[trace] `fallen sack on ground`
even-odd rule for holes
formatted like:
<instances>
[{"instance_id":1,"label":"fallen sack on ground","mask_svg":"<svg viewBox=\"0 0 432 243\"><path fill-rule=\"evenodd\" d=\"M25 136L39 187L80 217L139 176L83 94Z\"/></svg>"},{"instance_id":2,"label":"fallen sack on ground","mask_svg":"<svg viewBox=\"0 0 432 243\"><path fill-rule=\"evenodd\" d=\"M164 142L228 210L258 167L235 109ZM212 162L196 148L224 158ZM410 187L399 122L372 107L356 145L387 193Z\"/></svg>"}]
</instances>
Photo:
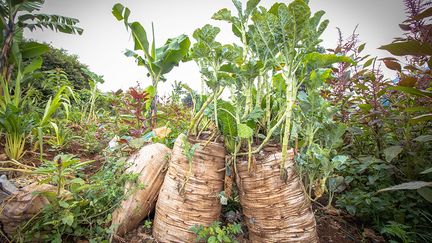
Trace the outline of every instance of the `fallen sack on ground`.
<instances>
[{"instance_id":1,"label":"fallen sack on ground","mask_svg":"<svg viewBox=\"0 0 432 243\"><path fill-rule=\"evenodd\" d=\"M6 175L1 175L0 178L0 203L4 201L3 200L7 198L12 194L18 192L18 191L17 187L10 182L7 178Z\"/></svg>"},{"instance_id":2,"label":"fallen sack on ground","mask_svg":"<svg viewBox=\"0 0 432 243\"><path fill-rule=\"evenodd\" d=\"M28 221L41 211L45 205L49 204L48 199L42 194L45 192L56 192L57 188L51 185L45 184L39 184L35 183L21 189L17 192L13 193L7 198L3 201L0 207L0 221L3 226L3 231L9 236L13 234L19 225L23 223Z\"/></svg>"},{"instance_id":3,"label":"fallen sack on ground","mask_svg":"<svg viewBox=\"0 0 432 243\"><path fill-rule=\"evenodd\" d=\"M165 173L171 153L170 149L164 145L159 143L155 144L150 144L145 146L129 158L127 162L132 164L127 170L126 173L135 173L139 174L137 184L144 184L144 189L138 189L139 185L132 183L126 183L126 194L130 193L126 199L127 200L122 201L121 206L114 211L113 216L112 224L117 226L114 233L117 235L121 236L137 227L139 223L151 213L155 206L160 189L164 179Z\"/></svg>"}]
</instances>

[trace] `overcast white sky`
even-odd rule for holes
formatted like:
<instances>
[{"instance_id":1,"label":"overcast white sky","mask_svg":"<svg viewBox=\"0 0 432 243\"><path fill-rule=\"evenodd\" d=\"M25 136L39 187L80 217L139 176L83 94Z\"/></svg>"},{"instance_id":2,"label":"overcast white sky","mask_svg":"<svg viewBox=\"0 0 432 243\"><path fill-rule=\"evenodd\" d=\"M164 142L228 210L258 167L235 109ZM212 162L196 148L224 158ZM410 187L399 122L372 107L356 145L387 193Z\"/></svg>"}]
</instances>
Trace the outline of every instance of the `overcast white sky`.
<instances>
[{"instance_id":1,"label":"overcast white sky","mask_svg":"<svg viewBox=\"0 0 432 243\"><path fill-rule=\"evenodd\" d=\"M104 91L123 89L134 86L138 80L143 87L152 84L147 78L145 67L138 67L132 58L125 57L123 53L126 48L132 49L133 43L123 24L119 22L112 16L111 11L113 5L119 2L131 9L131 15L130 20L136 20L142 23L149 31L152 21L154 22L157 47L163 44L167 38L176 36L184 33L191 37L194 30L208 23L216 25L223 29L218 40L224 43L230 43L236 39L231 33L230 27L219 21L211 21L211 16L218 10L225 7L233 9L231 0L82 0L47 0L41 12L78 18L80 22L79 26L85 29L82 36L61 34L50 31L36 31L32 33L26 33L26 37L49 43L58 48L63 48L72 54L77 54L81 62L87 64L93 72L104 76L105 83L99 87ZM321 38L325 41L321 44L327 48L335 47L338 36L336 27L340 27L347 37L358 23L358 32L362 41L367 42L365 52L375 56L383 57L389 55L385 52L377 50L379 46L389 43L402 33L397 25L405 19L403 0L309 0L313 12L320 10L326 11L325 18L330 19L330 25ZM186 82L194 89L200 89L199 73L197 68L193 62L182 63L167 75L168 82L160 87L161 94L166 92L174 80ZM263 6L271 6L276 0L261 0Z\"/></svg>"}]
</instances>

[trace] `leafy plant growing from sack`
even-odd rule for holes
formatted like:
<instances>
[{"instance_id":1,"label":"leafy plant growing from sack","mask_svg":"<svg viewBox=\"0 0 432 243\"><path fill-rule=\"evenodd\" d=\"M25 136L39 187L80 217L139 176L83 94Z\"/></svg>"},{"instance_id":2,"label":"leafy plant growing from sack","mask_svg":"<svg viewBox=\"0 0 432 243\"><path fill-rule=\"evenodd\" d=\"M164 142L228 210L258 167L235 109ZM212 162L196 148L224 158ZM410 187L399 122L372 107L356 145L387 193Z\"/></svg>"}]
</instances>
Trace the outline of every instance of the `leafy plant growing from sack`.
<instances>
[{"instance_id":1,"label":"leafy plant growing from sack","mask_svg":"<svg viewBox=\"0 0 432 243\"><path fill-rule=\"evenodd\" d=\"M213 16L214 19L223 20L231 24L234 34L241 39L243 46L240 60L223 67L223 71L228 73L237 81L231 83L231 104L221 108L219 118L225 122L221 130L228 150L234 157L247 156L247 163L242 158L234 164L241 201L246 218L253 218L255 222L247 222L252 241L267 241L271 238L260 238L261 232L267 230L273 240L295 237L288 234L282 235L264 227L267 215L254 205L247 202L254 201L254 196L259 197L262 191L275 192L284 196L273 201L272 205L282 204L294 209L298 207L307 208L307 199L295 200L293 194L303 194L303 187L294 171L293 152L289 150L298 134L293 126L296 107L302 102L298 98L298 90L310 88L310 95L316 95L324 79L316 74L335 63L351 61L346 57L319 53L317 47L320 42L319 37L326 28L328 21L320 21L325 12L320 11L312 15L305 1L298 0L289 4L277 3L267 10L263 7L257 7L260 1L248 1L245 10L239 1L233 0L238 13L234 17L228 9L222 9ZM308 229L306 234L312 242L315 238L313 212L306 210L302 211L303 227ZM281 176L281 184L258 187L261 191L256 190L258 183L275 172ZM314 142L314 121L302 118L303 123L310 125L309 132L301 134L310 140L309 145ZM282 146L280 154L277 147L271 158L263 151L278 140ZM291 218L290 212L282 210L271 214L286 218ZM295 191L287 192L285 187L294 184L298 185ZM285 224L276 232L281 232L289 228L289 224ZM275 170L271 163L279 163L279 169ZM246 151L242 147L243 142L247 144ZM298 205L300 200L303 206ZM257 207L267 208L263 205ZM286 183L284 187L282 181Z\"/></svg>"}]
</instances>

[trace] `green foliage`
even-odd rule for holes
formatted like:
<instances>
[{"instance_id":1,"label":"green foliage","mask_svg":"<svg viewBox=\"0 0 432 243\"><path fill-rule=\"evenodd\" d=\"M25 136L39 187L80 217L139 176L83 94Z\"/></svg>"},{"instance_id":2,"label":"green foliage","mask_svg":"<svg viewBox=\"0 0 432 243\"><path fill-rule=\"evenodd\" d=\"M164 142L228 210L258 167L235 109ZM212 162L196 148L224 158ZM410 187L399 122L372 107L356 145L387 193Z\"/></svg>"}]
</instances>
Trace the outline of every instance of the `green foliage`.
<instances>
[{"instance_id":1,"label":"green foliage","mask_svg":"<svg viewBox=\"0 0 432 243\"><path fill-rule=\"evenodd\" d=\"M65 239L72 239L77 240L83 238L90 240L90 242L106 242L112 232L111 224L112 214L114 210L124 198L124 185L126 181L135 181L138 176L124 173L126 167L125 158L115 154L110 154L102 168L95 174L88 178L84 176L83 172L84 166L90 162L82 162L69 155L63 155L59 156L53 161L48 161L36 171L48 175L47 180L54 184L67 190L62 192L60 197L48 194L44 194L50 200L50 204L45 207L42 212L20 227L13 240L20 241L38 240L46 242L61 242Z\"/></svg>"},{"instance_id":2,"label":"green foliage","mask_svg":"<svg viewBox=\"0 0 432 243\"><path fill-rule=\"evenodd\" d=\"M223 45L216 41L216 37L221 30L217 27L208 24L194 31L193 36L197 42L192 45L189 56L197 63L200 70L202 80L202 84L206 86L211 92L208 96L206 100L192 119L189 129L189 134L195 134L202 119L204 112L211 103L213 106L213 120L218 128L219 127L218 120L218 99L225 87L231 84L235 80L228 74L227 74L224 68L232 62L235 61L238 56L238 48L234 45Z\"/></svg>"},{"instance_id":3,"label":"green foliage","mask_svg":"<svg viewBox=\"0 0 432 243\"><path fill-rule=\"evenodd\" d=\"M397 238L401 240L404 243L415 242L411 240L412 236L409 236L415 233L411 232L409 226L392 221L391 221L382 228L380 233L386 235L390 236L392 238ZM390 241L393 242L397 242L395 241Z\"/></svg>"},{"instance_id":4,"label":"green foliage","mask_svg":"<svg viewBox=\"0 0 432 243\"><path fill-rule=\"evenodd\" d=\"M335 115L336 122L347 125L347 130L343 137L344 146L338 149L339 153L349 155L348 159L336 169L334 175L329 180L336 190L336 204L358 218L369 227L373 227L391 241L398 242L427 242L431 240L429 211L431 211L429 182L431 178L429 174L420 174L430 167L430 145L429 141L430 129L430 72L428 67L430 58L430 40L421 34L428 27L429 20L419 21L410 18L399 26L411 32L402 38L397 38L393 43L380 47L395 55L407 56L408 62L404 64L394 57L381 59L387 68L396 71L398 78L396 85L385 79L379 67L378 59L360 55L366 44L360 44L355 33L345 41L341 41L333 51L335 55L345 55L351 57L354 63L346 63L339 65L328 82L332 89L322 91L322 96L332 101L333 105L339 110ZM415 23L419 23L415 29L408 26Z\"/></svg>"},{"instance_id":5,"label":"green foliage","mask_svg":"<svg viewBox=\"0 0 432 243\"><path fill-rule=\"evenodd\" d=\"M50 45L48 45L49 50L41 55L43 61L42 65L40 69L41 73L38 74L34 79L29 81L31 85L41 91L44 95L48 96L56 94L50 88L52 84L49 80L50 78L50 74L56 71L58 72L60 71L64 73L69 81L74 90L81 90L90 88L89 80L93 80L96 82L103 82L103 80L94 80L94 78L88 70L88 66L80 62L77 55L70 54L65 50L56 48Z\"/></svg>"},{"instance_id":6,"label":"green foliage","mask_svg":"<svg viewBox=\"0 0 432 243\"><path fill-rule=\"evenodd\" d=\"M152 227L152 221L148 220L145 220L144 223L144 228L149 229L153 228Z\"/></svg>"},{"instance_id":7,"label":"green foliage","mask_svg":"<svg viewBox=\"0 0 432 243\"><path fill-rule=\"evenodd\" d=\"M226 226L221 226L221 222L213 222L209 227L205 227L201 225L197 225L193 226L190 230L197 235L197 241L204 241L210 243L219 243L217 242L233 243L238 242L236 239L236 235L243 233L242 229L240 224L229 224Z\"/></svg>"},{"instance_id":8,"label":"green foliage","mask_svg":"<svg viewBox=\"0 0 432 243\"><path fill-rule=\"evenodd\" d=\"M40 174L48 176L48 178L42 182L45 183L51 183L57 185L57 197L60 198L66 186L68 188L72 186L72 184L78 181L78 183L83 182L80 180L69 180L68 178L74 177L74 174L81 168L89 163L94 161L81 162L79 158L77 158L73 155L65 155L61 154L56 156L52 161L45 161L43 165L37 168L35 171L36 174Z\"/></svg>"},{"instance_id":9,"label":"green foliage","mask_svg":"<svg viewBox=\"0 0 432 243\"><path fill-rule=\"evenodd\" d=\"M136 51L141 51L145 54L141 56L133 51L129 50L124 54L130 57L134 57L139 65L145 66L149 73L149 75L152 79L154 88L158 86L157 85L160 80L164 80L163 76L172 70L186 55L189 49L190 41L186 35L181 35L172 39L168 39L164 45L158 48L155 48L155 42L153 24L152 26L153 42L151 48L148 39L147 34L143 26L137 22L129 22L130 10L119 3L116 3L112 9L112 13L118 21L123 21L127 30L130 30L135 44L134 49Z\"/></svg>"},{"instance_id":10,"label":"green foliage","mask_svg":"<svg viewBox=\"0 0 432 243\"><path fill-rule=\"evenodd\" d=\"M339 63L349 63L353 64L353 61L348 57L344 56L340 56L333 54L324 54L316 52L312 52L314 53L310 53L305 56L304 61L308 67L313 69L324 68L331 66L332 64Z\"/></svg>"},{"instance_id":11,"label":"green foliage","mask_svg":"<svg viewBox=\"0 0 432 243\"><path fill-rule=\"evenodd\" d=\"M337 205L345 209L352 215L357 217L365 222L369 222L380 231L391 238L396 236L384 233L387 225L393 222L408 228L417 234L409 234L409 239L413 240L417 238L428 237L428 229L424 227L429 225L429 218L425 213L431 210L431 204L419 194L414 191L397 191L376 193L382 189L391 186L397 173L396 168L384 161L373 157L361 157L357 159L350 159L337 168L338 179L335 187L337 192L342 194L337 196Z\"/></svg>"},{"instance_id":12,"label":"green foliage","mask_svg":"<svg viewBox=\"0 0 432 243\"><path fill-rule=\"evenodd\" d=\"M30 117L25 115L23 111L11 104L9 104L4 111L0 111L0 131L3 131L5 134L5 143L4 150L9 159L20 160L25 152L25 147L29 134L33 127L33 122Z\"/></svg>"},{"instance_id":13,"label":"green foliage","mask_svg":"<svg viewBox=\"0 0 432 243\"><path fill-rule=\"evenodd\" d=\"M186 136L184 136L182 137L183 141L183 153L186 157L189 162L190 166L192 166L192 160L196 150L201 145L197 144L193 144L193 145L188 141Z\"/></svg>"},{"instance_id":14,"label":"green foliage","mask_svg":"<svg viewBox=\"0 0 432 243\"><path fill-rule=\"evenodd\" d=\"M50 137L50 138L47 142L51 147L57 150L60 150L64 148L71 142L71 140L78 138L77 136L73 136L72 131L66 126L62 123L59 124L59 125L53 122L49 122L51 126L54 131L54 135Z\"/></svg>"},{"instance_id":15,"label":"green foliage","mask_svg":"<svg viewBox=\"0 0 432 243\"><path fill-rule=\"evenodd\" d=\"M244 124L237 124L238 130L238 136L241 138L249 139L253 137L253 131L248 125Z\"/></svg>"},{"instance_id":16,"label":"green foliage","mask_svg":"<svg viewBox=\"0 0 432 243\"><path fill-rule=\"evenodd\" d=\"M155 121L157 114L157 105L158 99L157 92L158 84L161 80L165 81L164 75L170 72L174 67L179 65L180 61L184 59L188 53L190 45L190 39L184 34L177 37L168 39L164 45L158 48L156 48L154 33L154 28L152 23L152 31L153 41L150 48L146 31L142 25L138 22L129 22L130 9L117 2L112 9L112 13L118 21L123 21L127 30L130 30L134 43L134 51L128 49L125 53L126 56L135 58L136 61L139 66L144 66L148 72L147 76L151 78L153 87L155 88L155 97L152 102L151 111L149 114L151 127L154 128ZM135 51L139 51L144 54L141 55Z\"/></svg>"},{"instance_id":17,"label":"green foliage","mask_svg":"<svg viewBox=\"0 0 432 243\"><path fill-rule=\"evenodd\" d=\"M32 42L22 43L24 30L34 31L36 29L49 29L64 33L73 34L82 34L83 30L76 26L79 22L77 19L62 16L37 13L43 6L45 0L36 0L18 1L8 0L0 2L0 18L2 34L0 38L1 47L0 63L1 75L6 84L10 84L12 79L11 75L15 66L18 73L17 83L14 86L19 86L20 77L20 72L23 72L22 65L23 59L37 57L44 53L48 50L47 46L39 43ZM0 94L4 94L5 90L4 83L0 87ZM21 92L18 88L14 92Z\"/></svg>"},{"instance_id":18,"label":"green foliage","mask_svg":"<svg viewBox=\"0 0 432 243\"><path fill-rule=\"evenodd\" d=\"M229 152L234 152L235 140L238 134L238 130L236 118L234 114L235 114L235 109L233 105L228 102L223 101L219 100L218 103L218 123L220 126L220 130L223 135L224 135L226 148L227 148Z\"/></svg>"},{"instance_id":19,"label":"green foliage","mask_svg":"<svg viewBox=\"0 0 432 243\"><path fill-rule=\"evenodd\" d=\"M0 128L5 134L5 151L9 158L19 159L37 136L40 149L48 143L50 153L68 150L86 155L100 152L111 140L105 163L95 174L87 171L86 164L72 155L59 155L52 161L45 161L35 172L47 176L45 182L57 186L57 193L46 195L51 203L39 214L21 227L15 240L53 241L87 239L93 242L107 241L110 232L111 213L124 196L123 184L137 177L125 174L125 154L140 148L146 141L159 142L172 146L176 137L183 136L183 152L189 163L189 171L180 189L182 193L192 171L192 159L199 145L190 143L182 133L199 136L206 130L212 130L215 139L221 135L234 164L237 156L248 156L250 169L254 153L259 153L269 141L281 144L284 158L281 165L282 176L288 147L295 149L299 174L311 199L328 198L328 207L335 198L336 205L391 240L402 242L431 241L431 203L432 198L430 154L432 150L430 66L431 42L421 34L409 35L381 48L395 55L409 56L410 62L405 65L391 57L382 60L386 67L397 72L399 79L397 86L385 79L378 67L381 59L360 55L366 44L359 45L355 33L347 43L341 43L327 54L319 45L321 35L328 24L323 11L312 13L306 0L295 0L288 4L276 3L267 9L259 5L260 0L248 0L246 4L233 0L235 13L225 7L211 17L229 24L240 44L224 44L217 41L221 28L207 24L193 32L195 42L189 51L190 41L186 34L170 39L156 49L152 25L152 42L141 23L129 21L130 10L119 3L113 6L112 13L116 19L123 22L134 42L133 49L124 53L146 69L154 85L146 89L132 88L128 92L102 93L96 87L103 80L77 61L77 57L39 43L22 41L22 28L56 28L60 31L80 33L76 20L27 12L39 9L43 1L8 1L20 12L18 19L3 19L22 24L14 33L3 23L2 75L0 79ZM180 82L175 82L171 100L157 104L157 84L181 61L195 60L201 74L203 94L198 93ZM240 224L222 226L219 221L208 227L196 226L191 229L197 236L197 241L218 242L236 242L236 235L242 233ZM407 22L418 20L425 23L431 12L430 8ZM155 126L171 131L166 136L156 137ZM237 199L228 198L229 207L239 207ZM219 99L224 91L230 91L230 101ZM15 41L5 43L7 33L14 35ZM8 15L12 5L8 5L0 15ZM152 222L146 221L143 226L150 230ZM220 193L221 200L227 202L226 194ZM227 166L227 174L234 167ZM16 70L6 70L15 65ZM410 28L405 22L401 27ZM32 130L33 139L28 139Z\"/></svg>"},{"instance_id":20,"label":"green foliage","mask_svg":"<svg viewBox=\"0 0 432 243\"><path fill-rule=\"evenodd\" d=\"M68 86L64 86L59 89L57 93L54 97L50 97L45 107L44 113L37 123L37 125L35 128L35 133L37 134L40 151L40 155L42 160L43 152L43 142L44 130L47 126L51 126L58 131L58 126L52 121L54 114L58 111L60 107L63 107L66 118L68 118L70 107L70 101L69 96L75 98L72 89Z\"/></svg>"},{"instance_id":21,"label":"green foliage","mask_svg":"<svg viewBox=\"0 0 432 243\"><path fill-rule=\"evenodd\" d=\"M397 42L382 46L378 49L388 50L391 54L398 56L413 55L411 56L422 55L432 55L432 46L420 42L416 40L409 40L405 41Z\"/></svg>"},{"instance_id":22,"label":"green foliage","mask_svg":"<svg viewBox=\"0 0 432 243\"><path fill-rule=\"evenodd\" d=\"M185 103L179 99L177 103L173 100L166 102L162 103L159 108L158 121L158 127L165 127L169 129L170 133L166 137L162 138L154 138L153 141L156 142L160 142L166 145L171 148L173 147L175 141L178 136L186 131L190 124L190 119L191 109L188 104Z\"/></svg>"}]
</instances>

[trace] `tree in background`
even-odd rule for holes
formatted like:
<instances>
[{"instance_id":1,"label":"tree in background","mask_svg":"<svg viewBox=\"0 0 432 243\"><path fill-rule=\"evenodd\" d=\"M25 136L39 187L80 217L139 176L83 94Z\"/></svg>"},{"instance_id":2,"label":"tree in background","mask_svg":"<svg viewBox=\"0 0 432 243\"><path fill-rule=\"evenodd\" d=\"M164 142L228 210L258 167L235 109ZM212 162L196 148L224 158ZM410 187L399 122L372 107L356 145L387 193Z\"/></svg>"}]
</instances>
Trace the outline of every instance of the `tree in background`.
<instances>
[{"instance_id":1,"label":"tree in background","mask_svg":"<svg viewBox=\"0 0 432 243\"><path fill-rule=\"evenodd\" d=\"M4 81L0 87L0 93L4 95L9 95L11 90L7 87L10 83L14 70L17 70L17 79L15 82L16 89L13 93L20 93L20 82L26 71L29 73L39 68L41 64L41 60L35 62L26 70L22 68L22 59L38 57L49 49L47 46L34 42L23 43L23 33L25 29L32 31L39 29L50 29L59 32L71 34L82 34L83 30L75 25L79 24L79 20L73 18L56 15L52 15L39 13L33 13L40 11L45 0L2 0L0 3L0 27L2 34L0 37L1 48L0 53L0 71L1 76ZM2 93L7 90L9 94Z\"/></svg>"},{"instance_id":2,"label":"tree in background","mask_svg":"<svg viewBox=\"0 0 432 243\"><path fill-rule=\"evenodd\" d=\"M70 54L65 50L56 48L51 45L48 45L49 49L48 51L41 55L43 62L39 71L38 75L35 75L33 79L29 80L29 84L43 92L46 96L49 92L43 88L49 78L50 74L54 73L58 73L62 72L65 76L74 90L90 89L89 80L94 80L99 83L103 83L104 81L102 76L97 75L89 70L89 67L78 60L78 56L74 54Z\"/></svg>"}]
</instances>

